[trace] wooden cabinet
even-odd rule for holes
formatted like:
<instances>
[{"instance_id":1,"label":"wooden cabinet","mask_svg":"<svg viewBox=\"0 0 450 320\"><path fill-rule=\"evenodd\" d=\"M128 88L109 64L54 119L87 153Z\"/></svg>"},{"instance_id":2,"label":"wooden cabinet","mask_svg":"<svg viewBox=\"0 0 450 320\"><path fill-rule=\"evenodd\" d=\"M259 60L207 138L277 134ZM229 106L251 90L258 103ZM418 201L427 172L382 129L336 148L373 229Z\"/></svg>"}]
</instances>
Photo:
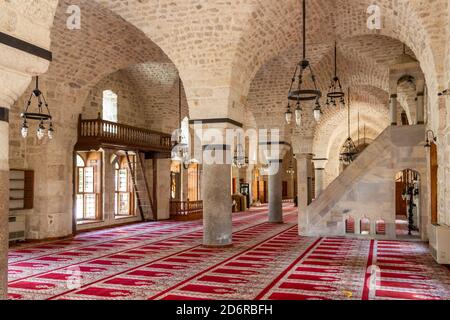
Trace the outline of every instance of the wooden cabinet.
<instances>
[{"instance_id":1,"label":"wooden cabinet","mask_svg":"<svg viewBox=\"0 0 450 320\"><path fill-rule=\"evenodd\" d=\"M28 170L23 170L11 169L10 172L10 203L9 205L10 211L16 211L21 210L32 209L34 204L34 171Z\"/></svg>"},{"instance_id":2,"label":"wooden cabinet","mask_svg":"<svg viewBox=\"0 0 450 320\"><path fill-rule=\"evenodd\" d=\"M21 213L18 211L23 210L32 209L34 202L34 172L29 170L22 170L12 169L10 172L10 190L9 209L10 213L9 218L9 241L24 241L26 234L26 218L25 213Z\"/></svg>"}]
</instances>

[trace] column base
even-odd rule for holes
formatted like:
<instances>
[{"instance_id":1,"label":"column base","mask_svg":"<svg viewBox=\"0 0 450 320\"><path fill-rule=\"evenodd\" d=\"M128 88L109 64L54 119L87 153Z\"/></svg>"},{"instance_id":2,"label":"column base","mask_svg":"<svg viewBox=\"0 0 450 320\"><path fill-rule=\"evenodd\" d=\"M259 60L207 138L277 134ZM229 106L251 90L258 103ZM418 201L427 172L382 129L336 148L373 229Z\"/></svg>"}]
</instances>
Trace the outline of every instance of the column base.
<instances>
[{"instance_id":1,"label":"column base","mask_svg":"<svg viewBox=\"0 0 450 320\"><path fill-rule=\"evenodd\" d=\"M233 247L233 243L229 244L223 245L210 245L202 244L202 247L207 248L229 248Z\"/></svg>"},{"instance_id":2,"label":"column base","mask_svg":"<svg viewBox=\"0 0 450 320\"><path fill-rule=\"evenodd\" d=\"M270 221L270 220L267 222L274 224L284 224L284 221Z\"/></svg>"}]
</instances>

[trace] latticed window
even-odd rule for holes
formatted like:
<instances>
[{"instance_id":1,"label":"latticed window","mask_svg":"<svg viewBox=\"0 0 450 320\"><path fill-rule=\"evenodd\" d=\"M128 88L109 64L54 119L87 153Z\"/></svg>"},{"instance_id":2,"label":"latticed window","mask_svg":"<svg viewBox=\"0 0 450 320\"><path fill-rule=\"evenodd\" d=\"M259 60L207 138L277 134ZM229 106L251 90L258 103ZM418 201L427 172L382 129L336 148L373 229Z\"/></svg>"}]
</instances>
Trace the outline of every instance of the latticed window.
<instances>
[{"instance_id":1,"label":"latticed window","mask_svg":"<svg viewBox=\"0 0 450 320\"><path fill-rule=\"evenodd\" d=\"M77 154L77 183L76 206L76 216L77 220L94 220L98 219L98 214L97 207L98 209L97 200L98 196L95 192L95 185L96 181L95 176L95 167L91 166L86 166L85 162L81 156Z\"/></svg>"},{"instance_id":2,"label":"latticed window","mask_svg":"<svg viewBox=\"0 0 450 320\"><path fill-rule=\"evenodd\" d=\"M126 216L135 215L135 196L132 181L131 173L123 157L120 157L118 162L116 162L115 167L115 215L120 217L121 216ZM135 157L130 155L130 159L132 166L135 166Z\"/></svg>"}]
</instances>

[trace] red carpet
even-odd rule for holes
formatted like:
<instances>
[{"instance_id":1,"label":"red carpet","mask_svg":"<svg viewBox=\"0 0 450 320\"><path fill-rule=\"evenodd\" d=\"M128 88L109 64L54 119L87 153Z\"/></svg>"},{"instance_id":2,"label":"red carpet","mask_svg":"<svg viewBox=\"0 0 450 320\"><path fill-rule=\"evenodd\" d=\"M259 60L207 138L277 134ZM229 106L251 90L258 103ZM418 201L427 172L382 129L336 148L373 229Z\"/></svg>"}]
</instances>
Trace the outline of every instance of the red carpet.
<instances>
[{"instance_id":1,"label":"red carpet","mask_svg":"<svg viewBox=\"0 0 450 320\"><path fill-rule=\"evenodd\" d=\"M147 223L82 234L70 241L60 241L20 248L10 251L9 272L9 291L11 299L52 299L56 300L93 299L141 299L190 300L213 299L286 299L450 299L450 271L434 263L425 246L419 243L376 241L338 238L304 238L297 235L296 210L289 205L285 209L285 224L267 224L267 207L233 215L233 247L221 249L204 248L201 244L202 238L202 222L169 222Z\"/></svg>"}]
</instances>

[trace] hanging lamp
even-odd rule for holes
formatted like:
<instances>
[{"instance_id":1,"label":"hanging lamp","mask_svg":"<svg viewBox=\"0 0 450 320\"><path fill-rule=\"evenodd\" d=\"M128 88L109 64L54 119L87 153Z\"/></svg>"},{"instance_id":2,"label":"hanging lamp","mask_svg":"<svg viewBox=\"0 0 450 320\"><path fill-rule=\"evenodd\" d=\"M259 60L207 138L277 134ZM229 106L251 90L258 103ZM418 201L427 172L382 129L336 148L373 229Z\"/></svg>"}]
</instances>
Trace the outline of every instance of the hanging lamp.
<instances>
[{"instance_id":1,"label":"hanging lamp","mask_svg":"<svg viewBox=\"0 0 450 320\"><path fill-rule=\"evenodd\" d=\"M338 74L337 59L337 44L335 41L334 56L334 76L331 81L327 96L327 100L326 104L328 107L332 105L337 108L338 103L339 103L344 106L345 106L345 94L343 91L341 83L339 78L337 74Z\"/></svg>"},{"instance_id":2,"label":"hanging lamp","mask_svg":"<svg viewBox=\"0 0 450 320\"><path fill-rule=\"evenodd\" d=\"M306 57L306 0L303 0L303 53L303 58L296 67L291 83L288 96L288 100L289 100L285 117L287 124L291 124L294 115L297 127L300 127L302 122L302 109L301 102L306 101L315 101L315 107L313 113L315 120L319 122L321 115L320 99L322 95L321 91L318 88L315 76L309 60ZM310 72L310 77L313 84L313 88L304 88L304 75L308 69ZM295 102L296 106L294 113L292 111L291 106L291 102Z\"/></svg>"},{"instance_id":3,"label":"hanging lamp","mask_svg":"<svg viewBox=\"0 0 450 320\"><path fill-rule=\"evenodd\" d=\"M356 158L356 157L358 153L356 146L351 137L350 118L351 105L350 102L350 87L348 90L348 137L344 144L344 145L341 150L340 157L340 161L346 166L350 165Z\"/></svg>"},{"instance_id":4,"label":"hanging lamp","mask_svg":"<svg viewBox=\"0 0 450 320\"><path fill-rule=\"evenodd\" d=\"M36 87L32 92L28 101L26 105L25 110L21 115L23 121L21 129L21 134L23 138L28 138L29 129L28 120L35 120L39 122L36 133L38 140L42 140L45 136L46 127L45 126L48 121L49 127L47 131L47 135L49 139L53 139L55 131L53 125L52 117L49 108L49 106L42 92L39 88L39 78L37 75L35 81ZM37 101L37 112L30 112L29 110L32 104L33 96Z\"/></svg>"},{"instance_id":5,"label":"hanging lamp","mask_svg":"<svg viewBox=\"0 0 450 320\"><path fill-rule=\"evenodd\" d=\"M187 141L189 139L183 135L182 109L182 90L181 77L179 77L178 86L179 84L179 122L180 128L177 135L173 152L172 153L172 160L181 162L184 168L184 169L188 169L191 162L189 152L189 145Z\"/></svg>"},{"instance_id":6,"label":"hanging lamp","mask_svg":"<svg viewBox=\"0 0 450 320\"><path fill-rule=\"evenodd\" d=\"M247 167L249 163L249 160L245 153L245 149L242 142L241 136L239 133L237 139L237 144L232 165L237 168L239 169Z\"/></svg>"}]
</instances>

